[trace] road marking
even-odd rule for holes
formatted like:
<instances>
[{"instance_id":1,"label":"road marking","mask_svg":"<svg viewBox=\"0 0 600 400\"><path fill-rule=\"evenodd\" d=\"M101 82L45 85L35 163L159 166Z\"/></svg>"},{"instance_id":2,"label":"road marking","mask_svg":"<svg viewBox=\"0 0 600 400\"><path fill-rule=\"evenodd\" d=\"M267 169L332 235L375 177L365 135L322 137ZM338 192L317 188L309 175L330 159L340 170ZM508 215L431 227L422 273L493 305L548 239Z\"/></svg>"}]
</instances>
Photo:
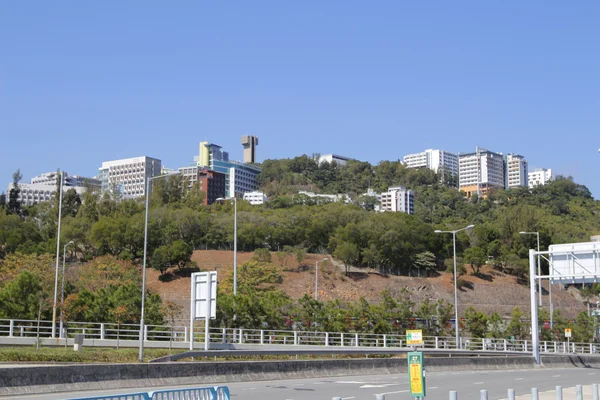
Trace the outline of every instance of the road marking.
<instances>
[{"instance_id":1,"label":"road marking","mask_svg":"<svg viewBox=\"0 0 600 400\"><path fill-rule=\"evenodd\" d=\"M361 381L336 381L333 383L340 384L364 384L367 382Z\"/></svg>"},{"instance_id":2,"label":"road marking","mask_svg":"<svg viewBox=\"0 0 600 400\"><path fill-rule=\"evenodd\" d=\"M472 383L475 385L483 384L485 382L474 382L476 383Z\"/></svg>"},{"instance_id":3,"label":"road marking","mask_svg":"<svg viewBox=\"0 0 600 400\"><path fill-rule=\"evenodd\" d=\"M517 381L525 379L523 378L516 378L515 380Z\"/></svg>"},{"instance_id":4,"label":"road marking","mask_svg":"<svg viewBox=\"0 0 600 400\"><path fill-rule=\"evenodd\" d=\"M556 375L552 376L553 378L562 376L560 375Z\"/></svg>"},{"instance_id":5,"label":"road marking","mask_svg":"<svg viewBox=\"0 0 600 400\"><path fill-rule=\"evenodd\" d=\"M356 397L343 397L342 400L348 400L353 399Z\"/></svg>"},{"instance_id":6,"label":"road marking","mask_svg":"<svg viewBox=\"0 0 600 400\"><path fill-rule=\"evenodd\" d=\"M429 389L431 390L432 389L436 389L439 387L430 387Z\"/></svg>"},{"instance_id":7,"label":"road marking","mask_svg":"<svg viewBox=\"0 0 600 400\"><path fill-rule=\"evenodd\" d=\"M304 384L295 384L293 385L291 386L293 387L304 386Z\"/></svg>"},{"instance_id":8,"label":"road marking","mask_svg":"<svg viewBox=\"0 0 600 400\"><path fill-rule=\"evenodd\" d=\"M360 386L359 388L380 388L392 386L398 386L401 384L390 383L388 384L380 384L378 385L368 384Z\"/></svg>"},{"instance_id":9,"label":"road marking","mask_svg":"<svg viewBox=\"0 0 600 400\"><path fill-rule=\"evenodd\" d=\"M326 384L330 382L328 382L316 382L312 384L317 385Z\"/></svg>"},{"instance_id":10,"label":"road marking","mask_svg":"<svg viewBox=\"0 0 600 400\"><path fill-rule=\"evenodd\" d=\"M588 375L595 375L595 373L588 373Z\"/></svg>"},{"instance_id":11,"label":"road marking","mask_svg":"<svg viewBox=\"0 0 600 400\"><path fill-rule=\"evenodd\" d=\"M409 392L407 391L409 390L404 390L402 391L388 392L376 394L376 396L378 395L382 396L390 394L403 393Z\"/></svg>"}]
</instances>

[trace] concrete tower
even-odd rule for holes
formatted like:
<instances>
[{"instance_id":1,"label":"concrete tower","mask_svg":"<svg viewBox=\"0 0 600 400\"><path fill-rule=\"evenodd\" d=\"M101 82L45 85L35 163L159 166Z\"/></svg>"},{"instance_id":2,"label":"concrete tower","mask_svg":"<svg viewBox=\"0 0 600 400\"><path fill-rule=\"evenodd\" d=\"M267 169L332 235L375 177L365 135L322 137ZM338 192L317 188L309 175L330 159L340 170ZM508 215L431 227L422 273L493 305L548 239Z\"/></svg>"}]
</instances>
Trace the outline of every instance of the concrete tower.
<instances>
[{"instance_id":1,"label":"concrete tower","mask_svg":"<svg viewBox=\"0 0 600 400\"><path fill-rule=\"evenodd\" d=\"M256 163L256 147L258 144L258 137L254 136L242 136L241 143L244 147L243 156L243 163Z\"/></svg>"}]
</instances>

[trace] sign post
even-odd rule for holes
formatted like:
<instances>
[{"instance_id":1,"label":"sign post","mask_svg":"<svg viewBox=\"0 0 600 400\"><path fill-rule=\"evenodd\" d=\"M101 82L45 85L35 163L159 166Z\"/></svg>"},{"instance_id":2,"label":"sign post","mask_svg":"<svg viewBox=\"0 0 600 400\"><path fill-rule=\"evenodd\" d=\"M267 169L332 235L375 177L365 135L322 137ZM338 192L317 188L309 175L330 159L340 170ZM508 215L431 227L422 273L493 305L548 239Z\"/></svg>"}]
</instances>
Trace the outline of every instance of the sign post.
<instances>
[{"instance_id":1,"label":"sign post","mask_svg":"<svg viewBox=\"0 0 600 400\"><path fill-rule=\"evenodd\" d=\"M194 273L191 276L190 332L190 350L193 350L194 336L194 321L197 319L204 319L205 323L204 351L208 351L210 342L209 331L209 320L216 318L217 277L217 271Z\"/></svg>"},{"instance_id":2,"label":"sign post","mask_svg":"<svg viewBox=\"0 0 600 400\"><path fill-rule=\"evenodd\" d=\"M406 344L410 346L423 345L423 341L422 330L406 330Z\"/></svg>"},{"instance_id":3,"label":"sign post","mask_svg":"<svg viewBox=\"0 0 600 400\"><path fill-rule=\"evenodd\" d=\"M426 388L425 375L423 367L423 352L408 352L408 362L409 382L410 396L415 397L420 399L426 397Z\"/></svg>"},{"instance_id":4,"label":"sign post","mask_svg":"<svg viewBox=\"0 0 600 400\"><path fill-rule=\"evenodd\" d=\"M572 333L571 328L565 328L564 332L565 336L567 339L567 353L571 352L570 351L570 338Z\"/></svg>"}]
</instances>

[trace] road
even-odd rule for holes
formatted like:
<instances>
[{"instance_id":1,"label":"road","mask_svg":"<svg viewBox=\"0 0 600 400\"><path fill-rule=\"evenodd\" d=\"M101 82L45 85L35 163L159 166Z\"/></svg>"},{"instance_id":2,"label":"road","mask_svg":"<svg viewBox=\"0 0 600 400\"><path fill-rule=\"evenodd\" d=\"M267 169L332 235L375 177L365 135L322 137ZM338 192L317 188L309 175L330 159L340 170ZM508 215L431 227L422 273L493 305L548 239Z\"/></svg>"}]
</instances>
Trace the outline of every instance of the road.
<instances>
[{"instance_id":1,"label":"road","mask_svg":"<svg viewBox=\"0 0 600 400\"><path fill-rule=\"evenodd\" d=\"M465 372L440 372L427 374L428 400L447 400L449 390L456 390L459 394L459 399L478 399L480 390L487 388L490 400L506 398L508 388L515 389L517 395L531 393L531 388L536 387L541 391L552 390L557 385L571 387L577 384L587 385L600 382L600 369L588 368L570 368L566 369L542 369L503 371ZM386 400L411 399L408 392L408 383L407 376L391 375L367 375L332 378L229 383L228 385L233 399L253 400L303 400L330 399L339 396L346 400L374 400L376 394L385 394ZM25 395L17 398L24 399L54 400L99 395L99 392L78 392L74 393ZM123 389L103 392L103 394L114 394L144 391L149 389Z\"/></svg>"}]
</instances>

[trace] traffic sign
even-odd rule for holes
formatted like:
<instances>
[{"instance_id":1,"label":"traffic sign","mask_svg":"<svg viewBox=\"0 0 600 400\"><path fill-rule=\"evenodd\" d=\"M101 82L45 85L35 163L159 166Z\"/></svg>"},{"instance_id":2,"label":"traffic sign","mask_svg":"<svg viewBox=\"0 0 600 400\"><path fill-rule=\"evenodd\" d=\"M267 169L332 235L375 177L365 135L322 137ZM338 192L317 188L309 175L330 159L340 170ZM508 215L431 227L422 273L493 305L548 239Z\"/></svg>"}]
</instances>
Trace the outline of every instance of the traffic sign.
<instances>
[{"instance_id":1,"label":"traffic sign","mask_svg":"<svg viewBox=\"0 0 600 400\"><path fill-rule=\"evenodd\" d=\"M422 330L407 330L406 333L406 339L407 345L422 345L423 341Z\"/></svg>"},{"instance_id":2,"label":"traffic sign","mask_svg":"<svg viewBox=\"0 0 600 400\"><path fill-rule=\"evenodd\" d=\"M565 328L565 336L566 338L570 338L572 333L572 332L571 328Z\"/></svg>"},{"instance_id":3,"label":"traffic sign","mask_svg":"<svg viewBox=\"0 0 600 400\"><path fill-rule=\"evenodd\" d=\"M426 396L426 385L424 372L423 365L423 352L408 352L408 358L409 386L411 396L421 398Z\"/></svg>"}]
</instances>

